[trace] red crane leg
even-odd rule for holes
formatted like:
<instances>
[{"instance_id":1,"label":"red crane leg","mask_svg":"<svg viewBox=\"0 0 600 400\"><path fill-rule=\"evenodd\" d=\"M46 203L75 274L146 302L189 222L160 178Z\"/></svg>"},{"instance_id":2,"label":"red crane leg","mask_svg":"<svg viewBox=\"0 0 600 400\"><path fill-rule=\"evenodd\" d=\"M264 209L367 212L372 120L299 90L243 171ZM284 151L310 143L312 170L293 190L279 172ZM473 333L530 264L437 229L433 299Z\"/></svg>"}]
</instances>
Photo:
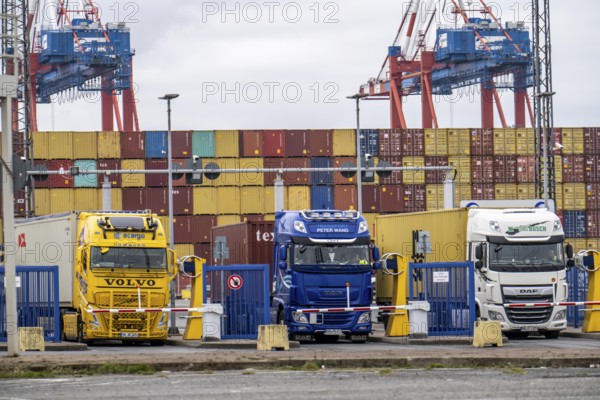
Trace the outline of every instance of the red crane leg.
<instances>
[{"instance_id":1,"label":"red crane leg","mask_svg":"<svg viewBox=\"0 0 600 400\"><path fill-rule=\"evenodd\" d=\"M496 106L497 106L498 111L501 122L502 127L506 129L507 127L506 119L504 113L499 95L497 89L494 89L493 92Z\"/></svg>"},{"instance_id":2,"label":"red crane leg","mask_svg":"<svg viewBox=\"0 0 600 400\"><path fill-rule=\"evenodd\" d=\"M422 124L422 128L433 128L434 123L435 111L433 107L433 103L431 86L431 73L434 62L434 56L433 52L427 51L423 51L421 55L421 69L422 73L421 78L422 87L421 94ZM438 125L436 120L435 125Z\"/></svg>"},{"instance_id":3,"label":"red crane leg","mask_svg":"<svg viewBox=\"0 0 600 400\"><path fill-rule=\"evenodd\" d=\"M114 123L113 118L114 120L113 107L113 99L111 93L103 90L101 93L102 122L102 131L114 131Z\"/></svg>"},{"instance_id":4,"label":"red crane leg","mask_svg":"<svg viewBox=\"0 0 600 400\"><path fill-rule=\"evenodd\" d=\"M487 89L482 83L481 86L481 114L482 128L487 129L494 129L494 93L495 89L491 88Z\"/></svg>"},{"instance_id":5,"label":"red crane leg","mask_svg":"<svg viewBox=\"0 0 600 400\"><path fill-rule=\"evenodd\" d=\"M123 98L122 103L123 113L123 125L124 131L129 132L134 132L134 118L135 114L134 110L135 106L135 101L133 88L130 88L123 91Z\"/></svg>"},{"instance_id":6,"label":"red crane leg","mask_svg":"<svg viewBox=\"0 0 600 400\"><path fill-rule=\"evenodd\" d=\"M525 107L527 94L527 90L516 89L514 93L514 98L515 128L526 128L526 118Z\"/></svg>"},{"instance_id":7,"label":"red crane leg","mask_svg":"<svg viewBox=\"0 0 600 400\"><path fill-rule=\"evenodd\" d=\"M390 93L392 101L390 102L391 108L390 112L391 120L391 129L407 129L406 122L404 116L402 106L402 100L400 92L394 81L390 81L391 89Z\"/></svg>"}]
</instances>

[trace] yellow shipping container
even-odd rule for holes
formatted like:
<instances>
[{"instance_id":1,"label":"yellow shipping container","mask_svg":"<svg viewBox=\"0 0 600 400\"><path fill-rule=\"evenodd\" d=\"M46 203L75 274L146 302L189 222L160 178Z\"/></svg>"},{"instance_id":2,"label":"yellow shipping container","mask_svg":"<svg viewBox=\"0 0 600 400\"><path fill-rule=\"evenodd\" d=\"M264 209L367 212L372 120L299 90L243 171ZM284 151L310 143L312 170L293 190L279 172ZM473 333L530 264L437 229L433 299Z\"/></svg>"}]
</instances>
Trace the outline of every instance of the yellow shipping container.
<instances>
[{"instance_id":1,"label":"yellow shipping container","mask_svg":"<svg viewBox=\"0 0 600 400\"><path fill-rule=\"evenodd\" d=\"M273 213L278 210L275 210L275 194L274 187L272 186L266 186L265 188L264 186L263 196L264 202L263 200L265 213ZM284 192L284 197L285 195L285 190Z\"/></svg>"},{"instance_id":2,"label":"yellow shipping container","mask_svg":"<svg viewBox=\"0 0 600 400\"><path fill-rule=\"evenodd\" d=\"M586 190L585 183L563 183L563 210L586 210Z\"/></svg>"},{"instance_id":3,"label":"yellow shipping container","mask_svg":"<svg viewBox=\"0 0 600 400\"><path fill-rule=\"evenodd\" d=\"M214 215L218 214L218 210L217 203L218 205L217 194L217 188L213 187L194 187L193 190L193 213L196 215Z\"/></svg>"},{"instance_id":4,"label":"yellow shipping container","mask_svg":"<svg viewBox=\"0 0 600 400\"><path fill-rule=\"evenodd\" d=\"M194 255L194 245L192 244L175 244L174 247L175 254L177 258L180 258L191 255Z\"/></svg>"},{"instance_id":5,"label":"yellow shipping container","mask_svg":"<svg viewBox=\"0 0 600 400\"><path fill-rule=\"evenodd\" d=\"M145 187L145 175L143 174L126 173L121 175L122 181L122 187ZM145 170L145 160L139 159L127 159L121 161L121 169L126 170Z\"/></svg>"},{"instance_id":6,"label":"yellow shipping container","mask_svg":"<svg viewBox=\"0 0 600 400\"><path fill-rule=\"evenodd\" d=\"M516 130L516 147L518 155L535 155L535 149L534 132L533 128L520 128Z\"/></svg>"},{"instance_id":7,"label":"yellow shipping container","mask_svg":"<svg viewBox=\"0 0 600 400\"><path fill-rule=\"evenodd\" d=\"M98 159L98 149L97 145L98 141L97 136L98 136L97 132L73 132L73 159Z\"/></svg>"},{"instance_id":8,"label":"yellow shipping container","mask_svg":"<svg viewBox=\"0 0 600 400\"><path fill-rule=\"evenodd\" d=\"M48 159L74 159L73 144L73 132L48 132Z\"/></svg>"},{"instance_id":9,"label":"yellow shipping container","mask_svg":"<svg viewBox=\"0 0 600 400\"><path fill-rule=\"evenodd\" d=\"M520 183L518 184L517 185L517 199L533 199L537 198L536 193L536 189L535 184L531 183Z\"/></svg>"},{"instance_id":10,"label":"yellow shipping container","mask_svg":"<svg viewBox=\"0 0 600 400\"><path fill-rule=\"evenodd\" d=\"M112 205L111 210L123 210L122 189L118 188L111 188L111 199ZM103 203L103 189L97 189L97 203L100 210L106 210L106 207Z\"/></svg>"},{"instance_id":11,"label":"yellow shipping container","mask_svg":"<svg viewBox=\"0 0 600 400\"><path fill-rule=\"evenodd\" d=\"M470 148L471 134L469 129L450 129L447 134L448 140L448 156L469 156L471 152L470 153Z\"/></svg>"},{"instance_id":12,"label":"yellow shipping container","mask_svg":"<svg viewBox=\"0 0 600 400\"><path fill-rule=\"evenodd\" d=\"M221 173L217 179L213 180L208 180L204 175L203 180L206 184L213 186L239 186L240 177L238 173ZM203 159L203 168L209 163L214 163L218 165L221 170L228 169L239 169L240 165L240 159L236 158L223 158L219 159Z\"/></svg>"},{"instance_id":13,"label":"yellow shipping container","mask_svg":"<svg viewBox=\"0 0 600 400\"><path fill-rule=\"evenodd\" d=\"M219 215L224 214L241 214L240 193L240 187L217 187L217 210Z\"/></svg>"},{"instance_id":14,"label":"yellow shipping container","mask_svg":"<svg viewBox=\"0 0 600 400\"><path fill-rule=\"evenodd\" d=\"M310 209L310 186L289 186L287 189L287 196L284 203L287 205L287 209L292 210L297 210Z\"/></svg>"},{"instance_id":15,"label":"yellow shipping container","mask_svg":"<svg viewBox=\"0 0 600 400\"><path fill-rule=\"evenodd\" d=\"M241 216L239 215L221 215L217 216L217 226L229 225L234 224L241 222Z\"/></svg>"},{"instance_id":16,"label":"yellow shipping container","mask_svg":"<svg viewBox=\"0 0 600 400\"><path fill-rule=\"evenodd\" d=\"M33 143L32 141L33 151L33 158L42 160L44 159L48 159L48 148L49 150L48 141L48 132L33 132L32 137Z\"/></svg>"},{"instance_id":17,"label":"yellow shipping container","mask_svg":"<svg viewBox=\"0 0 600 400\"><path fill-rule=\"evenodd\" d=\"M4 242L3 235L3 231L4 229L3 224L3 220L4 219L0 218L0 243L3 243Z\"/></svg>"},{"instance_id":18,"label":"yellow shipping container","mask_svg":"<svg viewBox=\"0 0 600 400\"><path fill-rule=\"evenodd\" d=\"M579 238L565 238L565 242L572 245L575 254L580 251L582 250L586 250L588 249L587 245L588 247L587 239Z\"/></svg>"},{"instance_id":19,"label":"yellow shipping container","mask_svg":"<svg viewBox=\"0 0 600 400\"><path fill-rule=\"evenodd\" d=\"M260 186L264 185L264 172L241 172L239 175L239 184L242 186ZM264 168L264 158L240 158L239 161L239 168L244 171L251 169L257 169Z\"/></svg>"},{"instance_id":20,"label":"yellow shipping container","mask_svg":"<svg viewBox=\"0 0 600 400\"><path fill-rule=\"evenodd\" d=\"M588 238L587 241L587 245L585 246L588 248L586 249L599 251L600 249L600 239L598 238Z\"/></svg>"},{"instance_id":21,"label":"yellow shipping container","mask_svg":"<svg viewBox=\"0 0 600 400\"><path fill-rule=\"evenodd\" d=\"M439 184L427 184L426 187L426 210L429 211L443 209L444 207L444 194L443 185Z\"/></svg>"},{"instance_id":22,"label":"yellow shipping container","mask_svg":"<svg viewBox=\"0 0 600 400\"><path fill-rule=\"evenodd\" d=\"M53 214L67 212L75 210L74 193L74 189L59 189L50 189L50 214Z\"/></svg>"},{"instance_id":23,"label":"yellow shipping container","mask_svg":"<svg viewBox=\"0 0 600 400\"><path fill-rule=\"evenodd\" d=\"M362 215L365 219L367 221L369 230L372 238L373 237L374 238L377 230L376 227L376 218L380 215L377 213L363 213Z\"/></svg>"},{"instance_id":24,"label":"yellow shipping container","mask_svg":"<svg viewBox=\"0 0 600 400\"><path fill-rule=\"evenodd\" d=\"M512 128L507 128L505 129L494 129L494 155L516 155L516 130Z\"/></svg>"},{"instance_id":25,"label":"yellow shipping container","mask_svg":"<svg viewBox=\"0 0 600 400\"><path fill-rule=\"evenodd\" d=\"M456 182L459 183L471 183L471 158L467 156L452 156L448 158L448 165L453 166L457 169Z\"/></svg>"},{"instance_id":26,"label":"yellow shipping container","mask_svg":"<svg viewBox=\"0 0 600 400\"><path fill-rule=\"evenodd\" d=\"M464 200L471 200L473 196L472 195L472 188L470 184L458 183L455 186L455 192L454 207L459 207L460 202ZM442 209L443 207L443 186L440 190L442 193Z\"/></svg>"},{"instance_id":27,"label":"yellow shipping container","mask_svg":"<svg viewBox=\"0 0 600 400\"><path fill-rule=\"evenodd\" d=\"M583 154L584 150L584 137L583 128L561 128L561 144L563 145L562 154Z\"/></svg>"},{"instance_id":28,"label":"yellow shipping container","mask_svg":"<svg viewBox=\"0 0 600 400\"><path fill-rule=\"evenodd\" d=\"M517 184L495 184L495 200L512 200L517 199Z\"/></svg>"},{"instance_id":29,"label":"yellow shipping container","mask_svg":"<svg viewBox=\"0 0 600 400\"><path fill-rule=\"evenodd\" d=\"M261 214L265 213L264 202L260 200L264 198L264 187L260 186L245 186L240 188L240 194L241 214Z\"/></svg>"},{"instance_id":30,"label":"yellow shipping container","mask_svg":"<svg viewBox=\"0 0 600 400\"><path fill-rule=\"evenodd\" d=\"M425 181L425 174L423 170L415 171L411 171L404 170L402 173L403 178L402 182L405 184L423 184ZM425 161L424 157L420 156L408 156L402 158L402 167L425 167Z\"/></svg>"},{"instance_id":31,"label":"yellow shipping container","mask_svg":"<svg viewBox=\"0 0 600 400\"><path fill-rule=\"evenodd\" d=\"M215 156L218 158L222 158L233 157L235 158L239 157L239 130L216 130L215 133Z\"/></svg>"},{"instance_id":32,"label":"yellow shipping container","mask_svg":"<svg viewBox=\"0 0 600 400\"><path fill-rule=\"evenodd\" d=\"M158 216L158 218L160 221L165 233L168 244L169 243L170 237L170 230L169 217L167 216Z\"/></svg>"},{"instance_id":33,"label":"yellow shipping container","mask_svg":"<svg viewBox=\"0 0 600 400\"><path fill-rule=\"evenodd\" d=\"M34 208L34 214L37 216L47 215L51 214L50 199L50 189L35 189L34 194L33 192L35 205Z\"/></svg>"},{"instance_id":34,"label":"yellow shipping container","mask_svg":"<svg viewBox=\"0 0 600 400\"><path fill-rule=\"evenodd\" d=\"M98 158L103 159L121 159L120 132L106 131L104 132L99 132L97 137L98 141L97 145L98 151Z\"/></svg>"},{"instance_id":35,"label":"yellow shipping container","mask_svg":"<svg viewBox=\"0 0 600 400\"><path fill-rule=\"evenodd\" d=\"M564 205L564 201L563 184L559 183L558 182L555 186L555 205L557 210L563 210Z\"/></svg>"},{"instance_id":36,"label":"yellow shipping container","mask_svg":"<svg viewBox=\"0 0 600 400\"><path fill-rule=\"evenodd\" d=\"M263 216L265 221L274 221L275 219L275 214L264 214Z\"/></svg>"},{"instance_id":37,"label":"yellow shipping container","mask_svg":"<svg viewBox=\"0 0 600 400\"><path fill-rule=\"evenodd\" d=\"M444 129L425 129L424 133L425 141L425 155L430 156L446 156L448 153L448 130Z\"/></svg>"},{"instance_id":38,"label":"yellow shipping container","mask_svg":"<svg viewBox=\"0 0 600 400\"><path fill-rule=\"evenodd\" d=\"M356 133L354 129L335 129L333 132L333 156L356 156Z\"/></svg>"},{"instance_id":39,"label":"yellow shipping container","mask_svg":"<svg viewBox=\"0 0 600 400\"><path fill-rule=\"evenodd\" d=\"M101 210L105 209L102 203L102 197L99 198L98 193L98 189L90 188L78 188L74 190L74 210L80 211L87 210Z\"/></svg>"}]
</instances>

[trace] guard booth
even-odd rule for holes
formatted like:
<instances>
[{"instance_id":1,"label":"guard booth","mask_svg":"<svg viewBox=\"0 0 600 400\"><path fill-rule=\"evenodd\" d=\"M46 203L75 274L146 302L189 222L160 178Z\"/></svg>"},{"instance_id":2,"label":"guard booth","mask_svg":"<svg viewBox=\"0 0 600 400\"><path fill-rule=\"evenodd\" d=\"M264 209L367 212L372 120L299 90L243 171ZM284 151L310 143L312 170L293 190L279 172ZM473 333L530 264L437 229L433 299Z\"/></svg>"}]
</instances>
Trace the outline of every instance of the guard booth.
<instances>
[{"instance_id":1,"label":"guard booth","mask_svg":"<svg viewBox=\"0 0 600 400\"><path fill-rule=\"evenodd\" d=\"M205 280L204 293L204 303L217 303L223 305L223 316L221 338L226 339L257 339L259 325L269 324L269 305L270 287L269 264L257 265L206 266L204 273Z\"/></svg>"},{"instance_id":2,"label":"guard booth","mask_svg":"<svg viewBox=\"0 0 600 400\"><path fill-rule=\"evenodd\" d=\"M60 318L59 295L58 266L16 266L16 281L17 309L18 317L17 321L18 327L43 327L44 341L60 342ZM5 267L0 265L0 342L6 342L10 330L15 328L7 326L6 309L6 293L4 284L5 272Z\"/></svg>"},{"instance_id":3,"label":"guard booth","mask_svg":"<svg viewBox=\"0 0 600 400\"><path fill-rule=\"evenodd\" d=\"M410 301L426 301L430 303L430 310L427 317L429 336L473 336L473 329L476 312L474 290L474 267L472 262L434 262L432 263L409 263L409 295Z\"/></svg>"}]
</instances>

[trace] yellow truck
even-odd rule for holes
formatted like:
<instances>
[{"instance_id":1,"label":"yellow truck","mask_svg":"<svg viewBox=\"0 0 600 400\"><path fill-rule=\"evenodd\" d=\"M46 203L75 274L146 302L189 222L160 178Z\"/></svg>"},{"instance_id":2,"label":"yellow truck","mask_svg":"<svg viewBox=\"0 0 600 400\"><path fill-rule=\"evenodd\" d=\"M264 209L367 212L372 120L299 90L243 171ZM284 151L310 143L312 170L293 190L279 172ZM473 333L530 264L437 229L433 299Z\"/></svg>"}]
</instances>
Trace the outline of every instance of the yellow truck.
<instances>
[{"instance_id":1,"label":"yellow truck","mask_svg":"<svg viewBox=\"0 0 600 400\"><path fill-rule=\"evenodd\" d=\"M169 315L168 311L155 311L168 307L170 299L170 283L177 273L176 255L168 247L165 233L160 221L155 214L147 210L134 212L120 211L77 211L22 220L15 223L15 234L17 239L17 265L59 265L59 294L61 313L61 336L63 340L73 340L84 342L105 339L120 340L124 342L147 341L153 345L163 345L167 339ZM135 312L141 309L155 312Z\"/></svg>"}]
</instances>

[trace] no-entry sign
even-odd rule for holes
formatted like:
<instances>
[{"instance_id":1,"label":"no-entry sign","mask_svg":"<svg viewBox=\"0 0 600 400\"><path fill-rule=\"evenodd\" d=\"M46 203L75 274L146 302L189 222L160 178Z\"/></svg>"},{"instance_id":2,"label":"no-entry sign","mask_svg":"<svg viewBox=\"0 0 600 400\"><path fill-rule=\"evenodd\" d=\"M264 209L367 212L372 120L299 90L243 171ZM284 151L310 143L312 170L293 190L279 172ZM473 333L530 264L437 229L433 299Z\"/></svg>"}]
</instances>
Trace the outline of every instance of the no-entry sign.
<instances>
[{"instance_id":1,"label":"no-entry sign","mask_svg":"<svg viewBox=\"0 0 600 400\"><path fill-rule=\"evenodd\" d=\"M228 279L228 287L233 290L237 290L241 288L243 284L243 280L241 276L236 274L232 274Z\"/></svg>"}]
</instances>

